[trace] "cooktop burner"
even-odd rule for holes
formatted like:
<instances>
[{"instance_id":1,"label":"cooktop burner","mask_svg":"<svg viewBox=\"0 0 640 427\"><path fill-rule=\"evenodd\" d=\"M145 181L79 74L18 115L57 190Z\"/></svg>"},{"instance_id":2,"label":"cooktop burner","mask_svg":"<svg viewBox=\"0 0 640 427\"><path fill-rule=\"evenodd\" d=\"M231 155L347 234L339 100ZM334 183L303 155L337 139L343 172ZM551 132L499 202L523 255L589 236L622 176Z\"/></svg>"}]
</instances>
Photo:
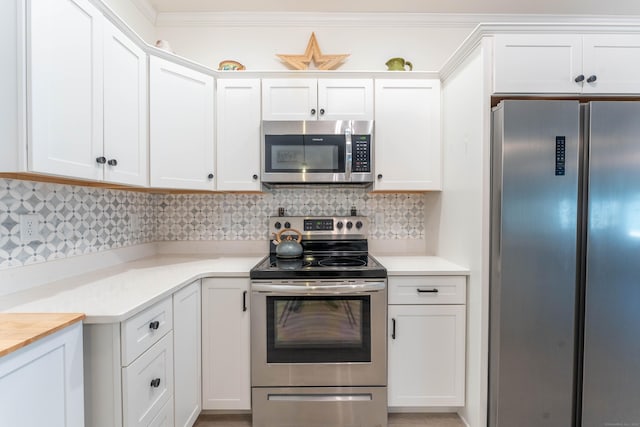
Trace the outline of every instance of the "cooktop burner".
<instances>
[{"instance_id":1,"label":"cooktop burner","mask_svg":"<svg viewBox=\"0 0 640 427\"><path fill-rule=\"evenodd\" d=\"M327 258L318 260L318 266L327 267L356 267L363 266L367 264L368 260L364 259L360 259L348 257L334 257L332 256Z\"/></svg>"}]
</instances>

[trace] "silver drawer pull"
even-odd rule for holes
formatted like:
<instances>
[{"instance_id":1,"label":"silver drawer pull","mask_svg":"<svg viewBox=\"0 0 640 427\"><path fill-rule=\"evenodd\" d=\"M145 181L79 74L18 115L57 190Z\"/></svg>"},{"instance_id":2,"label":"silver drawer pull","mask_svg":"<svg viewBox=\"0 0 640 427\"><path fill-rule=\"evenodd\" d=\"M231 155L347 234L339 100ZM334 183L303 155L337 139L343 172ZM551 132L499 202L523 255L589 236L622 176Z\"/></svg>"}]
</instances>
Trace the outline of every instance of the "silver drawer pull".
<instances>
[{"instance_id":1,"label":"silver drawer pull","mask_svg":"<svg viewBox=\"0 0 640 427\"><path fill-rule=\"evenodd\" d=\"M417 292L420 293L437 293L440 291L436 288L437 289L423 289L417 288Z\"/></svg>"},{"instance_id":2,"label":"silver drawer pull","mask_svg":"<svg viewBox=\"0 0 640 427\"><path fill-rule=\"evenodd\" d=\"M368 393L362 394L268 394L268 401L279 401L302 402L328 402L351 401L372 401L373 399L372 394Z\"/></svg>"}]
</instances>

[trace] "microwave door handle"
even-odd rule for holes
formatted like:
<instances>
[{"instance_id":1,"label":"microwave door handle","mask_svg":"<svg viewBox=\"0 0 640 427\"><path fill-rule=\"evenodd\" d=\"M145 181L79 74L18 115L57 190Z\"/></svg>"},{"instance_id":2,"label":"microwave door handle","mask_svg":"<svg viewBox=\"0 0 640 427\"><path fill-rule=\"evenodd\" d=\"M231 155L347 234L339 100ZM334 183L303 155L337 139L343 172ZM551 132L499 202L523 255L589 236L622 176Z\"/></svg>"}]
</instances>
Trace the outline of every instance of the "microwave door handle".
<instances>
[{"instance_id":1,"label":"microwave door handle","mask_svg":"<svg viewBox=\"0 0 640 427\"><path fill-rule=\"evenodd\" d=\"M345 141L346 145L345 150L345 181L351 181L352 163L352 131L348 127L345 131Z\"/></svg>"}]
</instances>

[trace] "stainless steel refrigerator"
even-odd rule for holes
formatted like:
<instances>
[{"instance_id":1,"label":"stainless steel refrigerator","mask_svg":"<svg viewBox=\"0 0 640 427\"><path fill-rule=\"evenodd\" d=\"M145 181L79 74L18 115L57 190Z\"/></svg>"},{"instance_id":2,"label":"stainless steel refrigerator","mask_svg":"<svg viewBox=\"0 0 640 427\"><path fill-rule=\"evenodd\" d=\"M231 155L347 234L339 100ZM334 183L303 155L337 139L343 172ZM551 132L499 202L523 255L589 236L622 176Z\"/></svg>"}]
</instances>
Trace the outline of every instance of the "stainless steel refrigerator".
<instances>
[{"instance_id":1,"label":"stainless steel refrigerator","mask_svg":"<svg viewBox=\"0 0 640 427\"><path fill-rule=\"evenodd\" d=\"M504 100L493 110L490 319L489 398L489 427L623 427L640 426L640 101L597 101L582 103L572 100Z\"/></svg>"}]
</instances>

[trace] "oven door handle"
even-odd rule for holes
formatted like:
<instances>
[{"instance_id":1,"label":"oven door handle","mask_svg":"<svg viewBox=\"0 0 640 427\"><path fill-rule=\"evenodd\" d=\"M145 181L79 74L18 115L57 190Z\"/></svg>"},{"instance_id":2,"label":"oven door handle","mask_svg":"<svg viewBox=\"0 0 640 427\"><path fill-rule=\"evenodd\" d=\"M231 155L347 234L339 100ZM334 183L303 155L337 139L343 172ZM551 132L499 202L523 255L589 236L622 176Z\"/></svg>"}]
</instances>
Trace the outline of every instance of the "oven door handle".
<instances>
[{"instance_id":1,"label":"oven door handle","mask_svg":"<svg viewBox=\"0 0 640 427\"><path fill-rule=\"evenodd\" d=\"M314 284L312 283L304 285L275 284L257 283L252 284L252 291L257 292L266 293L319 295L326 294L348 294L369 293L378 292L384 290L386 286L385 282L379 282L353 283L348 282L332 284Z\"/></svg>"}]
</instances>

